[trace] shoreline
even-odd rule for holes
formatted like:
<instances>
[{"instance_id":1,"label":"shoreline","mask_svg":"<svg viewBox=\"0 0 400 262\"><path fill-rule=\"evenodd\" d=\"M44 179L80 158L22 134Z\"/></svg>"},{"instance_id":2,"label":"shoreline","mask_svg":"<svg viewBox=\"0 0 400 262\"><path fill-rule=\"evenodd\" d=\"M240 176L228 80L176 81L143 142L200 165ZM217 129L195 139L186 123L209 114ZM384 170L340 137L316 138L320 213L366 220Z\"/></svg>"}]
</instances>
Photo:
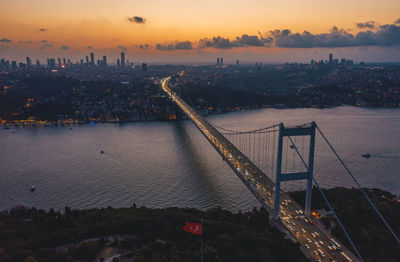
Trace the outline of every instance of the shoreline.
<instances>
[{"instance_id":1,"label":"shoreline","mask_svg":"<svg viewBox=\"0 0 400 262\"><path fill-rule=\"evenodd\" d=\"M85 120L71 119L67 119L55 121L43 120L35 120L31 119L23 120L0 120L0 128L7 129L13 127L44 127L59 126L64 125L64 126L84 124L97 123L104 124L108 123L115 124L138 123L139 122L170 122L183 121L190 120L186 117L179 117L181 118L171 119L166 118L164 119L157 118L151 119L125 120L120 120L116 119L108 121L106 121L95 119ZM316 107L284 107L264 106L252 108L244 109L243 108L236 110L229 110L221 112L213 112L201 115L206 117L211 116L234 113L241 112L253 111L265 109L275 109L279 110L298 109L314 109L323 110L335 108L346 107L350 107L375 110L396 109L400 110L400 107L367 107L352 105L337 105L339 106Z\"/></svg>"}]
</instances>

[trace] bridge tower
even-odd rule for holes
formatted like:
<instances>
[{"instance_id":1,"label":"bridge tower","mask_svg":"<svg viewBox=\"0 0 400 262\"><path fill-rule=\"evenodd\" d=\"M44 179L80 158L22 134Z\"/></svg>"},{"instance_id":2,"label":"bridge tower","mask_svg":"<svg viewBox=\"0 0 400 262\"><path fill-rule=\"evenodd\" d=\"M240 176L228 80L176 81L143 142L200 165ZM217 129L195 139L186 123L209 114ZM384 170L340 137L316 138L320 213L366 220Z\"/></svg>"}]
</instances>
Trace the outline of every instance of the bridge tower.
<instances>
[{"instance_id":1,"label":"bridge tower","mask_svg":"<svg viewBox=\"0 0 400 262\"><path fill-rule=\"evenodd\" d=\"M311 126L305 127L295 127L287 128L286 129L282 122L279 126L279 132L278 143L276 171L275 192L274 206L274 210L273 217L276 218L279 216L280 206L280 186L281 182L297 180L307 180L306 198L305 205L305 212L306 216L310 216L311 210L312 187L313 181L314 152L315 146L315 134L316 126L315 122L311 122ZM310 136L309 151L308 161L307 166L307 171L303 172L286 173L282 173L282 157L283 137L292 137L294 136ZM293 150L297 150L296 146Z\"/></svg>"}]
</instances>

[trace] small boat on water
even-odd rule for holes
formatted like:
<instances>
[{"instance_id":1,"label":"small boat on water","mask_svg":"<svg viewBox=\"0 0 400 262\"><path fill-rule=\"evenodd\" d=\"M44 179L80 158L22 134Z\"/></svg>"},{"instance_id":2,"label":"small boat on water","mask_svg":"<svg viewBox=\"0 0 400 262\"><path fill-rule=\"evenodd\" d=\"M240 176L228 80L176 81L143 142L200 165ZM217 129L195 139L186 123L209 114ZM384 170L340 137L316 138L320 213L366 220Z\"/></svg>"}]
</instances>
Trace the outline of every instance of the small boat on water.
<instances>
[{"instance_id":1,"label":"small boat on water","mask_svg":"<svg viewBox=\"0 0 400 262\"><path fill-rule=\"evenodd\" d=\"M369 153L365 154L362 154L362 157L367 158L367 159L371 157L371 154Z\"/></svg>"},{"instance_id":2,"label":"small boat on water","mask_svg":"<svg viewBox=\"0 0 400 262\"><path fill-rule=\"evenodd\" d=\"M30 190L32 192L34 192L36 189L37 188L33 185Z\"/></svg>"}]
</instances>

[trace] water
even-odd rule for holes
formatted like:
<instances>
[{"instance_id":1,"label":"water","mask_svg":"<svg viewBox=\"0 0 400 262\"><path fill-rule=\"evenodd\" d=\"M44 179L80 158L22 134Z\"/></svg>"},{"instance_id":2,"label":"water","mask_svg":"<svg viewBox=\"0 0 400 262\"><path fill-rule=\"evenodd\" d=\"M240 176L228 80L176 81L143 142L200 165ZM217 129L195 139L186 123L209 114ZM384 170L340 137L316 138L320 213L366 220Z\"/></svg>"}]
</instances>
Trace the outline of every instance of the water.
<instances>
[{"instance_id":1,"label":"water","mask_svg":"<svg viewBox=\"0 0 400 262\"><path fill-rule=\"evenodd\" d=\"M147 122L118 125L111 124L81 125L72 127L18 128L0 131L0 210L12 208L17 205L33 206L46 209L62 209L67 205L73 208L108 207L127 207L135 203L139 206L156 207L180 206L205 209L218 206L233 210L246 210L258 205L256 200L211 146L189 120L180 122ZM290 109L284 110L266 109L209 116L208 120L212 123L235 130L250 130L267 126L281 121L287 124L297 124L312 121L316 121L349 166L363 186L381 188L400 195L400 109L368 109L349 107L340 107L331 109ZM350 187L355 186L340 167L318 137L316 152L315 175L320 184L325 187L342 186ZM372 157L368 160L360 156L365 153L371 153ZM31 194L29 190L33 184L37 190Z\"/></svg>"}]
</instances>

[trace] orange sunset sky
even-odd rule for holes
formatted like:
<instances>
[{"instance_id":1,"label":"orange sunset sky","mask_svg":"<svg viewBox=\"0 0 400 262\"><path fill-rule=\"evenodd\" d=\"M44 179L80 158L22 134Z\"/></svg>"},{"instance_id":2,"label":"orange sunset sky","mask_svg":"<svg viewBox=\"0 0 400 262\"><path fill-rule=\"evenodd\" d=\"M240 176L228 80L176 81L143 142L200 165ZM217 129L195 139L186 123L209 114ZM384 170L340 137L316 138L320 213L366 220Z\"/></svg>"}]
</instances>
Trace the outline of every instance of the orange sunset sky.
<instances>
[{"instance_id":1,"label":"orange sunset sky","mask_svg":"<svg viewBox=\"0 0 400 262\"><path fill-rule=\"evenodd\" d=\"M181 1L177 0L77 0L62 1L53 0L0 0L0 58L23 60L27 56L42 60L48 57L68 57L75 61L92 52L99 56L108 55L111 62L124 50L131 61L166 62L174 63L185 62L212 62L218 56L224 56L225 61L232 62L238 59L245 62L260 61L265 63L286 62L304 62L312 59L326 59L328 53L333 53L335 57L347 57L359 61L400 61L400 0L394 0L302 0L228 0Z\"/></svg>"}]
</instances>

